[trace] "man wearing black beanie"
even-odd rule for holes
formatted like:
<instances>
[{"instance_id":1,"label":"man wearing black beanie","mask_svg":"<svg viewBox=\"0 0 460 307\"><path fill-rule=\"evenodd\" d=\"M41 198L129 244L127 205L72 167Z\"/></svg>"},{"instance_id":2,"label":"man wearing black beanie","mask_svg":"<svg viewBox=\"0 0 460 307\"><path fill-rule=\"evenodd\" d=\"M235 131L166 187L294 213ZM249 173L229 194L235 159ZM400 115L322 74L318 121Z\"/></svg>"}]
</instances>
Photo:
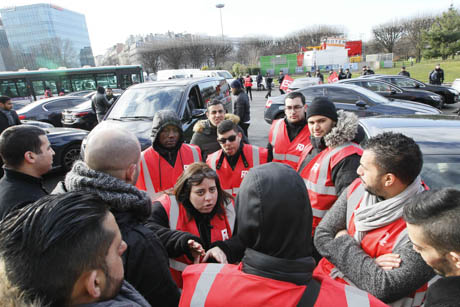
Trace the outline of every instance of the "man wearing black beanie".
<instances>
[{"instance_id":1,"label":"man wearing black beanie","mask_svg":"<svg viewBox=\"0 0 460 307\"><path fill-rule=\"evenodd\" d=\"M343 190L358 177L356 171L359 165L362 151L358 144L351 142L356 138L358 130L358 119L355 114L341 110L337 111L334 104L326 97L316 97L308 107L306 114L310 135L311 144L307 145L301 155L297 171L305 181L313 212L313 222L312 237L316 227ZM320 256L315 248L312 254L319 262Z\"/></svg>"}]
</instances>

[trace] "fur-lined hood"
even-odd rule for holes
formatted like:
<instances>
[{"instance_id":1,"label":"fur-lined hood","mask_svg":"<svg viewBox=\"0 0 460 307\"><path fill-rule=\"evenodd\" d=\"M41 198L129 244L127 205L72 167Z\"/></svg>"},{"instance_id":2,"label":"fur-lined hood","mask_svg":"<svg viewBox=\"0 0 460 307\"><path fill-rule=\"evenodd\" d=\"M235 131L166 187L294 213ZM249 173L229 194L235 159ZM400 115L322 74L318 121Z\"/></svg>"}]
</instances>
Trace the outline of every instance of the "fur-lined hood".
<instances>
[{"instance_id":1,"label":"fur-lined hood","mask_svg":"<svg viewBox=\"0 0 460 307\"><path fill-rule=\"evenodd\" d=\"M0 260L0 298L1 306L6 307L35 307L44 306L40 302L36 301L32 302L28 302L25 300L25 296L23 292L18 288L12 285L10 281L8 280L5 269L5 264L3 260Z\"/></svg>"},{"instance_id":2,"label":"fur-lined hood","mask_svg":"<svg viewBox=\"0 0 460 307\"><path fill-rule=\"evenodd\" d=\"M358 118L356 114L348 112L341 110L337 111L338 116L338 120L336 125L324 138L325 145L328 147L336 147L348 142L354 140L358 133Z\"/></svg>"},{"instance_id":3,"label":"fur-lined hood","mask_svg":"<svg viewBox=\"0 0 460 307\"><path fill-rule=\"evenodd\" d=\"M204 133L202 132L207 128L209 128L211 124L210 123L208 119L204 120L201 120L196 123L193 129L194 132ZM230 120L236 124L238 124L240 120L239 116L236 115L231 113L227 113L226 115L225 113L225 120Z\"/></svg>"}]
</instances>

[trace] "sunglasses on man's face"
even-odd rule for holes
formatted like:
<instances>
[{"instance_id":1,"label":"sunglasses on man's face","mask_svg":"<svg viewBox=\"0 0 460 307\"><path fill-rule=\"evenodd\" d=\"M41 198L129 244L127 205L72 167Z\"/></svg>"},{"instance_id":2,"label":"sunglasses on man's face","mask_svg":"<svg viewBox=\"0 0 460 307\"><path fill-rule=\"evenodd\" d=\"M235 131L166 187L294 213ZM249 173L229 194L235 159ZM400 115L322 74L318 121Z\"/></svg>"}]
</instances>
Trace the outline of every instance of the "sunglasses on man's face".
<instances>
[{"instance_id":1,"label":"sunglasses on man's face","mask_svg":"<svg viewBox=\"0 0 460 307\"><path fill-rule=\"evenodd\" d=\"M223 138L217 139L218 142L222 144L224 144L228 141L230 142L234 142L236 139L237 135L232 135L227 138Z\"/></svg>"}]
</instances>

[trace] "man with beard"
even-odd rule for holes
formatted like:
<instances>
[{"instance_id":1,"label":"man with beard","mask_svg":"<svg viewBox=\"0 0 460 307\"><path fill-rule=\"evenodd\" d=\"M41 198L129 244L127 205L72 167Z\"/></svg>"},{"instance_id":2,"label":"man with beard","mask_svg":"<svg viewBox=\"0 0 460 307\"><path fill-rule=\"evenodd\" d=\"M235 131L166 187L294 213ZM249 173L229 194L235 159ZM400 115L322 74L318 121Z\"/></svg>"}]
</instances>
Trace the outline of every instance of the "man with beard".
<instances>
[{"instance_id":1,"label":"man with beard","mask_svg":"<svg viewBox=\"0 0 460 307\"><path fill-rule=\"evenodd\" d=\"M201 161L201 152L198 146L184 143L184 137L181 122L174 110L161 110L156 112L153 120L152 135L152 146L142 152L141 161L141 169L139 179L137 182L136 187L141 190L147 191L152 201L156 200L164 191L171 190L174 186L178 178L189 164Z\"/></svg>"},{"instance_id":2,"label":"man with beard","mask_svg":"<svg viewBox=\"0 0 460 307\"><path fill-rule=\"evenodd\" d=\"M427 191L421 194L411 203L404 207L404 218L407 224L408 235L413 245L414 250L420 254L427 264L433 268L436 273L445 277L438 280L428 288L425 304L424 307L439 306L447 307L450 306L458 306L460 299L460 229L458 226L458 218L460 215L460 191L452 188L445 188L440 190Z\"/></svg>"},{"instance_id":3,"label":"man with beard","mask_svg":"<svg viewBox=\"0 0 460 307\"><path fill-rule=\"evenodd\" d=\"M420 306L424 299L428 281L433 277L434 272L412 248L406 230L406 224L402 216L404 206L425 189L420 178L420 173L423 164L422 153L414 140L399 133L386 132L369 139L363 147L363 152L357 172L359 176L340 196L317 227L314 239L315 246L323 257L313 273L317 276L328 276L344 283L352 285L368 292L385 302L397 306Z\"/></svg>"},{"instance_id":4,"label":"man with beard","mask_svg":"<svg viewBox=\"0 0 460 307\"><path fill-rule=\"evenodd\" d=\"M204 162L208 155L219 150L220 146L217 140L217 126L224 120L230 120L237 124L238 124L240 120L238 116L230 113L226 113L222 101L215 99L208 104L206 113L207 119L198 121L193 128L194 133L190 142L192 144L199 146L202 156ZM238 126L239 130L243 135L243 143L249 143L241 127Z\"/></svg>"},{"instance_id":5,"label":"man with beard","mask_svg":"<svg viewBox=\"0 0 460 307\"><path fill-rule=\"evenodd\" d=\"M352 183L358 176L356 172L358 167L362 150L359 145L353 142L358 132L358 118L354 113L335 110L335 105L326 97L316 97L307 109L306 115L310 134L311 143L307 145L302 153L297 170L300 176L304 178L313 212L313 223L312 236L320 221L337 199L344 189ZM318 262L321 257L314 247L313 255Z\"/></svg>"},{"instance_id":6,"label":"man with beard","mask_svg":"<svg viewBox=\"0 0 460 307\"><path fill-rule=\"evenodd\" d=\"M106 203L93 194L86 192L73 192L64 194L47 196L8 215L0 224L0 250L6 269L6 277L11 285L23 294L22 298L25 304L40 301L41 306L73 306L77 305L92 306L150 306L140 294L127 282L123 280L124 271L121 257L127 248L114 217L109 211Z\"/></svg>"},{"instance_id":7,"label":"man with beard","mask_svg":"<svg viewBox=\"0 0 460 307\"><path fill-rule=\"evenodd\" d=\"M241 264L201 264L188 266L183 273L184 283L180 306L284 306L288 307L301 306L365 306L374 307L386 306L368 293L326 278L311 277L315 262L311 255L311 237L312 213L304 183L291 167L278 163L268 163L252 169L244 179L236 201L238 228L237 237L247 246Z\"/></svg>"},{"instance_id":8,"label":"man with beard","mask_svg":"<svg viewBox=\"0 0 460 307\"><path fill-rule=\"evenodd\" d=\"M267 149L252 145L242 143L243 134L238 129L236 124L229 120L225 120L217 127L217 139L222 149L208 156L206 163L218 174L222 188L234 197L237 195L241 182L250 169L254 167L268 162L268 153Z\"/></svg>"},{"instance_id":9,"label":"man with beard","mask_svg":"<svg viewBox=\"0 0 460 307\"><path fill-rule=\"evenodd\" d=\"M101 129L89 135L85 151L85 161L77 161L70 172L66 176L64 182L60 182L53 193L64 193L70 191L83 191L96 194L106 203L114 216L125 241L128 245L126 253L123 258L123 264L125 271L125 279L133 285L146 299L151 305L168 306L177 306L180 294L170 274L167 252L154 232L147 228L144 224L152 213L151 201L146 192L138 190L135 186L139 174L141 149L139 142L135 135L125 130Z\"/></svg>"},{"instance_id":10,"label":"man with beard","mask_svg":"<svg viewBox=\"0 0 460 307\"><path fill-rule=\"evenodd\" d=\"M305 96L300 92L292 92L285 96L284 108L285 117L274 121L271 126L269 134L269 142L267 146L269 153L273 158L273 162L279 162L289 165L296 170L302 150L310 143L310 134L305 114L306 110L306 104Z\"/></svg>"}]
</instances>

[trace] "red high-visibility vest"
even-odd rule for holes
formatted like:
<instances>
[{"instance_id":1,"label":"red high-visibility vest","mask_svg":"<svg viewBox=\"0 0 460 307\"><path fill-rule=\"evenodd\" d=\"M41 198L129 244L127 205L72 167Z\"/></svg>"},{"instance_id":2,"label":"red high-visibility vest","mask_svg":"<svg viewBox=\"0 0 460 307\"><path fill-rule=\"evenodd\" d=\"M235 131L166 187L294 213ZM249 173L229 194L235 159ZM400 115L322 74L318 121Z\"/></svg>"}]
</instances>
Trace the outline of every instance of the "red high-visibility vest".
<instances>
[{"instance_id":1,"label":"red high-visibility vest","mask_svg":"<svg viewBox=\"0 0 460 307\"><path fill-rule=\"evenodd\" d=\"M328 147L315 156L301 172L300 175L303 178L307 188L313 215L312 237L318 224L337 199L338 197L332 177L332 169L341 161L345 158L354 154L362 155L362 150L360 146L354 143L349 142L334 148ZM312 144L308 144L301 155L297 170L298 172L302 163L313 148Z\"/></svg>"},{"instance_id":2,"label":"red high-visibility vest","mask_svg":"<svg viewBox=\"0 0 460 307\"><path fill-rule=\"evenodd\" d=\"M391 253L402 244L407 242L406 222L401 218L389 224L377 229L372 230L366 233L360 244L361 247L370 257L375 258L385 254ZM347 188L347 230L350 236L354 236L356 230L354 222L354 211L360 206L365 189L359 177ZM428 282L408 296L390 304L397 306L421 306L425 298L426 291L428 287ZM332 270L335 266L323 257L314 270L314 276L329 276ZM349 284L347 279L338 278L334 279L343 283Z\"/></svg>"},{"instance_id":3,"label":"red high-visibility vest","mask_svg":"<svg viewBox=\"0 0 460 307\"><path fill-rule=\"evenodd\" d=\"M294 139L292 142L289 139L286 126L284 119L280 119L273 122L269 133L269 142L273 148L273 158L272 162L278 162L286 164L296 169L302 152L307 145L310 144L310 132L307 124Z\"/></svg>"},{"instance_id":4,"label":"red high-visibility vest","mask_svg":"<svg viewBox=\"0 0 460 307\"><path fill-rule=\"evenodd\" d=\"M297 306L304 292L309 290L306 286L300 286L293 283L271 279L242 272L242 265L222 264L198 264L188 266L183 273L183 289L179 306L183 307L194 306L210 307L219 306L241 306L248 307L271 306L283 306L288 307ZM359 306L382 307L386 305L368 293L353 287L336 282L328 277L317 280L321 285L314 307L355 307Z\"/></svg>"},{"instance_id":5,"label":"red high-visibility vest","mask_svg":"<svg viewBox=\"0 0 460 307\"><path fill-rule=\"evenodd\" d=\"M174 168L156 151L151 147L142 152L141 157L141 165L139 177L136 186L138 189L146 191L152 200L153 202L161 193L161 192L174 187L178 177L182 174L183 170L191 163L201 161L201 151L197 145L183 144L182 145L178 152Z\"/></svg>"},{"instance_id":6,"label":"red high-visibility vest","mask_svg":"<svg viewBox=\"0 0 460 307\"><path fill-rule=\"evenodd\" d=\"M247 78L244 78L245 83L244 86L247 87L252 87L252 81L250 77L245 77Z\"/></svg>"},{"instance_id":7,"label":"red high-visibility vest","mask_svg":"<svg viewBox=\"0 0 460 307\"><path fill-rule=\"evenodd\" d=\"M168 216L170 228L172 230L178 230L190 233L200 238L200 235L196 223L194 219L190 219L183 205L178 203L174 195L164 194L157 199L162 205ZM212 227L211 232L211 242L227 240L232 236L236 216L233 201L225 206L225 216L214 215L210 222ZM182 288L182 272L188 265L194 263L185 255L183 255L174 259L170 258L169 261L170 269L172 276L179 288Z\"/></svg>"},{"instance_id":8,"label":"red high-visibility vest","mask_svg":"<svg viewBox=\"0 0 460 307\"><path fill-rule=\"evenodd\" d=\"M224 157L221 167L217 170L217 164L221 156L224 154L222 149L209 155L206 162L212 169L216 171L219 177L220 183L223 189L234 197L237 195L239 188L244 177L252 167L267 163L268 155L268 150L254 145L244 144L242 150L248 163L248 167L245 166L240 155L234 171L231 167L226 159Z\"/></svg>"}]
</instances>

